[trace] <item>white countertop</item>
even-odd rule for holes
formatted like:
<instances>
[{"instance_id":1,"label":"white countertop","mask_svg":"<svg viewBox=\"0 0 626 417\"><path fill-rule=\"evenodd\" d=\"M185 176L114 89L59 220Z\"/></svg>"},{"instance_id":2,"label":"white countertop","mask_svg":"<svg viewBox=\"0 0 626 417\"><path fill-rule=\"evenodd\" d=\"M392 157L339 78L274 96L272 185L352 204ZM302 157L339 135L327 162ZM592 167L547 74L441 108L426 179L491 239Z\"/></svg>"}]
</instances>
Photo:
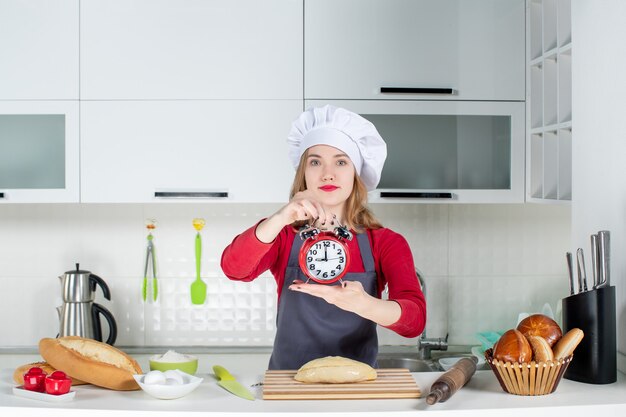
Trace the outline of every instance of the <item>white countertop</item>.
<instances>
[{"instance_id":1,"label":"white countertop","mask_svg":"<svg viewBox=\"0 0 626 417\"><path fill-rule=\"evenodd\" d=\"M12 394L12 369L3 369L0 373L0 415L13 416L84 416L87 411L90 417L105 416L175 416L182 412L192 412L198 416L257 416L261 414L305 414L309 416L348 416L378 413L396 416L406 416L425 411L434 412L441 416L529 416L528 409L532 408L532 417L544 416L555 417L567 412L568 417L598 415L609 416L626 414L626 377L619 372L617 383L605 385L589 385L563 379L556 392L548 396L529 397L515 396L503 392L491 371L478 371L467 385L446 402L431 406L427 405L424 398L430 386L441 373L413 373L414 378L424 393L421 399L296 401L263 400L261 387L250 388L257 396L257 401L248 401L234 396L217 386L212 374L201 372L196 376L205 378L203 382L191 395L175 400L157 400L140 391L124 392L111 391L92 386L78 386L73 388L76 392L75 399L66 403L54 404L17 397ZM230 371L246 386L262 381L262 372L242 372L232 361Z\"/></svg>"}]
</instances>

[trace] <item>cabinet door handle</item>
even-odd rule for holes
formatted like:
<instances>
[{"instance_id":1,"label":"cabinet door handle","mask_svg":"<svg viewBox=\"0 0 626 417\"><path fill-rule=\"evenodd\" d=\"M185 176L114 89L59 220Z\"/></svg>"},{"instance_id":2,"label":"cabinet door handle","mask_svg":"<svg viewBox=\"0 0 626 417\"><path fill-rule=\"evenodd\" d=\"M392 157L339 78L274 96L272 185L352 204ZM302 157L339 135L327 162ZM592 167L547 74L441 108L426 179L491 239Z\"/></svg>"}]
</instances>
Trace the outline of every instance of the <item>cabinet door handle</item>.
<instances>
[{"instance_id":1,"label":"cabinet door handle","mask_svg":"<svg viewBox=\"0 0 626 417\"><path fill-rule=\"evenodd\" d=\"M155 198L220 198L228 198L228 191L156 191L154 194Z\"/></svg>"},{"instance_id":2,"label":"cabinet door handle","mask_svg":"<svg viewBox=\"0 0 626 417\"><path fill-rule=\"evenodd\" d=\"M380 196L382 198L402 198L425 199L452 199L453 197L452 193L448 192L416 192L392 191L394 192L381 191Z\"/></svg>"},{"instance_id":3,"label":"cabinet door handle","mask_svg":"<svg viewBox=\"0 0 626 417\"><path fill-rule=\"evenodd\" d=\"M427 94L448 95L452 95L457 94L455 90L451 88L420 88L398 87L381 87L380 90L381 93L387 93L410 94Z\"/></svg>"}]
</instances>

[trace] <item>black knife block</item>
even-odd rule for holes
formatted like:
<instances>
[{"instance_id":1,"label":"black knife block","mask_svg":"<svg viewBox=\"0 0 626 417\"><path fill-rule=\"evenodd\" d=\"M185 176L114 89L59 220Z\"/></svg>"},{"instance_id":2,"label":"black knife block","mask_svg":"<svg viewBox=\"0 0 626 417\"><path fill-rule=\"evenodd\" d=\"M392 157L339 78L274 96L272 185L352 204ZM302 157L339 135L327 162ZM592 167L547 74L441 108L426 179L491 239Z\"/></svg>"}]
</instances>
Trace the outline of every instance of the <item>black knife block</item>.
<instances>
[{"instance_id":1,"label":"black knife block","mask_svg":"<svg viewBox=\"0 0 626 417\"><path fill-rule=\"evenodd\" d=\"M609 286L577 294L562 299L563 329L563 334L573 328L580 328L584 333L584 337L574 352L573 359L564 375L564 378L580 382L595 384L607 384L615 382L617 378L616 327L616 308L615 287Z\"/></svg>"}]
</instances>

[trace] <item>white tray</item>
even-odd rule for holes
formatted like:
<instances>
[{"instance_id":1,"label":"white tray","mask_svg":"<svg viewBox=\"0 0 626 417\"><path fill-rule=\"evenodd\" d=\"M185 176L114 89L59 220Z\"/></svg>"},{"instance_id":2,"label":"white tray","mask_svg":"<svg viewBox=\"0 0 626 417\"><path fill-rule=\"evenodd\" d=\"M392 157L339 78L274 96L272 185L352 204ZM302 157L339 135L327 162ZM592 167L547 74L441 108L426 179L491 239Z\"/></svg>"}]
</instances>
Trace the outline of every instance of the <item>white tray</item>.
<instances>
[{"instance_id":1,"label":"white tray","mask_svg":"<svg viewBox=\"0 0 626 417\"><path fill-rule=\"evenodd\" d=\"M13 394L20 397L32 399L49 402L64 402L71 401L74 397L76 393L75 391L71 391L66 394L58 395L51 395L49 394L26 390L21 386L17 387L13 387Z\"/></svg>"}]
</instances>

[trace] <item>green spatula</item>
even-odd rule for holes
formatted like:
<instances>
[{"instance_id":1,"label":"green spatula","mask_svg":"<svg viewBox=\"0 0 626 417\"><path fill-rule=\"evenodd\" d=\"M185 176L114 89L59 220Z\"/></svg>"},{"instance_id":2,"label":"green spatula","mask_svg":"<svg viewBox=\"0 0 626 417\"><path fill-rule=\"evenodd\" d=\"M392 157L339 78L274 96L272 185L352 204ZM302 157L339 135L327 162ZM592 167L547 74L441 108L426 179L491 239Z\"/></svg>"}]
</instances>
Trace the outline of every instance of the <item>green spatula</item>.
<instances>
[{"instance_id":1,"label":"green spatula","mask_svg":"<svg viewBox=\"0 0 626 417\"><path fill-rule=\"evenodd\" d=\"M197 232L195 240L195 249L196 271L196 280L191 285L191 296L192 304L200 305L205 303L206 295L206 283L203 282L201 278L201 260L202 244L200 232L205 224L204 219L199 219L197 218L193 220L193 225Z\"/></svg>"}]
</instances>

